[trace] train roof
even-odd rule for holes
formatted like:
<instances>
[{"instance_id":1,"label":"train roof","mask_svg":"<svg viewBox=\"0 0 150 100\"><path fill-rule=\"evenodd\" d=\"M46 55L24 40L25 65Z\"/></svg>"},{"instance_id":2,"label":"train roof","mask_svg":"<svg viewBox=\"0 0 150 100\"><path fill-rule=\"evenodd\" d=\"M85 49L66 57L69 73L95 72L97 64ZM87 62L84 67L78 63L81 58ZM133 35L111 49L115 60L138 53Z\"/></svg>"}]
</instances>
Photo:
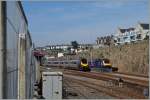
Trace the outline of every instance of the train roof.
<instances>
[{"instance_id":1,"label":"train roof","mask_svg":"<svg viewBox=\"0 0 150 100\"><path fill-rule=\"evenodd\" d=\"M76 61L80 61L78 60L56 60L52 61L54 60L49 60L50 63L50 61L53 62L67 62Z\"/></svg>"}]
</instances>

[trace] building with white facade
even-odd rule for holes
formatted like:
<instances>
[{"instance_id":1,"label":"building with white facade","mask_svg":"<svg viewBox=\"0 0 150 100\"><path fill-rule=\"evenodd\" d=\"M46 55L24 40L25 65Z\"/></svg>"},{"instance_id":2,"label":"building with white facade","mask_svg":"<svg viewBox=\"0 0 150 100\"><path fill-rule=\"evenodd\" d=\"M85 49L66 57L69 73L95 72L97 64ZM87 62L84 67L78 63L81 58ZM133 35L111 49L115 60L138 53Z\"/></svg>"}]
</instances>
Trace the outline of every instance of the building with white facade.
<instances>
[{"instance_id":1,"label":"building with white facade","mask_svg":"<svg viewBox=\"0 0 150 100\"><path fill-rule=\"evenodd\" d=\"M119 28L118 27L117 33L114 38L115 42L116 40L115 44L118 45L129 43L138 41L143 40L147 37L145 36L149 36L149 31L150 33L149 28L149 24L143 23L138 23L136 27L134 29L133 27L125 29Z\"/></svg>"},{"instance_id":2,"label":"building with white facade","mask_svg":"<svg viewBox=\"0 0 150 100\"><path fill-rule=\"evenodd\" d=\"M99 47L102 47L109 46L113 44L114 44L114 40L113 37L115 36L111 35L110 36L98 37L97 36L96 43Z\"/></svg>"},{"instance_id":3,"label":"building with white facade","mask_svg":"<svg viewBox=\"0 0 150 100\"><path fill-rule=\"evenodd\" d=\"M136 30L135 31L137 35L137 40L142 40L147 36L149 36L149 32L150 32L149 28L149 24L142 23L138 23L137 27L136 25Z\"/></svg>"}]
</instances>

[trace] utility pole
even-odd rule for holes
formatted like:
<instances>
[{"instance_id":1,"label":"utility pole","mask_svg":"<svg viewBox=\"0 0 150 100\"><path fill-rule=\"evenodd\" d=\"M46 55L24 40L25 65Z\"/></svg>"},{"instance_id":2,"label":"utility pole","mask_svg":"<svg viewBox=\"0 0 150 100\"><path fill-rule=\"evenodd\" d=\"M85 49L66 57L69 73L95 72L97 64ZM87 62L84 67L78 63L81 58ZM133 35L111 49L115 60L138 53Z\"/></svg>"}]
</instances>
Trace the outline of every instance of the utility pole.
<instances>
[{"instance_id":1,"label":"utility pole","mask_svg":"<svg viewBox=\"0 0 150 100\"><path fill-rule=\"evenodd\" d=\"M92 47L90 47L90 52L91 64L92 66L92 60L93 56L92 51Z\"/></svg>"}]
</instances>

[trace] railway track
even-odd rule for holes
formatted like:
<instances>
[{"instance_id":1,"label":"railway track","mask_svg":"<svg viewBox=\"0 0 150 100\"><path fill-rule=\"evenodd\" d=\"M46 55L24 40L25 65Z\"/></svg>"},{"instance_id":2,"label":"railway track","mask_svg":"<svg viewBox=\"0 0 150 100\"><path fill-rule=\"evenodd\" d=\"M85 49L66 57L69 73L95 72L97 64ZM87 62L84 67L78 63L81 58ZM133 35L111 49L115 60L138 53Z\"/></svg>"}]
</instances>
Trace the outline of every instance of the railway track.
<instances>
[{"instance_id":1,"label":"railway track","mask_svg":"<svg viewBox=\"0 0 150 100\"><path fill-rule=\"evenodd\" d=\"M114 73L126 75L137 76L142 77L149 78L149 76L141 74L136 74L130 73L120 72L116 72Z\"/></svg>"},{"instance_id":2,"label":"railway track","mask_svg":"<svg viewBox=\"0 0 150 100\"><path fill-rule=\"evenodd\" d=\"M83 85L91 87L98 90L99 91L100 91L97 87L102 87L99 89L102 89L103 87L104 92L115 97L120 98L124 98L128 99L126 97L134 98L139 99L144 99L148 97L145 97L143 93L144 93L144 89L148 89L149 85L148 86L149 81L147 77L143 76L130 75L126 74L118 73L106 73L90 72L84 72L68 70L64 70L64 75L76 76L81 77L85 77L81 80L77 79L75 79L77 83L79 83ZM108 83L111 82L113 85L113 87L102 85L99 84L102 82L98 82L99 81L101 81L99 80L104 81ZM96 81L87 81L86 78L94 79L97 80L97 83ZM118 87L121 82L123 85L123 87L122 88ZM119 79L121 79L124 81L119 82ZM116 95L117 93L121 95ZM110 92L110 90L113 91L113 92ZM115 90L117 92L114 92ZM124 96L125 95L127 96Z\"/></svg>"},{"instance_id":3,"label":"railway track","mask_svg":"<svg viewBox=\"0 0 150 100\"><path fill-rule=\"evenodd\" d=\"M74 97L74 99L101 99L99 98L104 99L104 98L108 99L111 98L109 99L114 99L114 97L116 98L118 98L113 95L113 96L110 94L108 96L108 92L107 94L103 92L103 91L99 89L95 89L92 85L93 84L84 84L82 81L78 80L75 79L69 76L65 75L64 78L64 83L66 88L68 89L68 87L73 89L70 89L76 94L78 94L75 96L79 95L79 97Z\"/></svg>"},{"instance_id":4,"label":"railway track","mask_svg":"<svg viewBox=\"0 0 150 100\"><path fill-rule=\"evenodd\" d=\"M76 98L80 99L79 98L89 99L88 98L88 96L81 92L80 89L83 88L81 84L77 84L73 82L73 81L69 79L63 78L64 82L65 94L66 92L65 96L66 95L64 98L65 99L71 99L67 97L69 96L68 95L71 95L77 97L75 96L80 96Z\"/></svg>"},{"instance_id":5,"label":"railway track","mask_svg":"<svg viewBox=\"0 0 150 100\"><path fill-rule=\"evenodd\" d=\"M119 73L105 73L91 72L84 72L69 70L65 70L64 73L74 75L87 77L96 79L108 81L109 80L115 81L119 81L120 79L125 83L132 84L144 87L149 87L149 82L148 78L134 75L130 75Z\"/></svg>"},{"instance_id":6,"label":"railway track","mask_svg":"<svg viewBox=\"0 0 150 100\"><path fill-rule=\"evenodd\" d=\"M145 78L145 79L149 78L149 76L141 74L135 74L122 72L108 72L110 73L106 72L102 72L92 71L94 73L100 74L100 73L104 74L108 74L111 75L109 74L116 75L127 76L132 77L130 76L134 77Z\"/></svg>"},{"instance_id":7,"label":"railway track","mask_svg":"<svg viewBox=\"0 0 150 100\"><path fill-rule=\"evenodd\" d=\"M94 89L102 93L105 93L110 96L120 99L134 99L132 98L137 99L144 99L146 98L142 95L141 94L139 91L136 91L126 87L118 87L105 85L106 82L101 81L99 80L93 79L82 77L75 76L69 75L64 75L65 78L72 80L73 83L77 83L84 86Z\"/></svg>"}]
</instances>

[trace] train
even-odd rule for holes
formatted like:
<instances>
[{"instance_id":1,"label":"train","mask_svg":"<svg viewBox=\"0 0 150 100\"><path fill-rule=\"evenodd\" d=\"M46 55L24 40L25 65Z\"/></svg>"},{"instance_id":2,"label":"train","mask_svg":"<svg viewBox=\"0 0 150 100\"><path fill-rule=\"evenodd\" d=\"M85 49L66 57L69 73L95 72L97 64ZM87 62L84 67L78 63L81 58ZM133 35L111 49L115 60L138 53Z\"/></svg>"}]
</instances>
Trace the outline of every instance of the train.
<instances>
[{"instance_id":1,"label":"train","mask_svg":"<svg viewBox=\"0 0 150 100\"><path fill-rule=\"evenodd\" d=\"M53 61L49 60L44 63L44 66L50 66L53 67L51 66L57 67L61 67L65 69L69 69L83 71L90 71L91 70L88 63L87 59L83 58L82 59L72 60L65 60L57 61L59 60Z\"/></svg>"},{"instance_id":2,"label":"train","mask_svg":"<svg viewBox=\"0 0 150 100\"><path fill-rule=\"evenodd\" d=\"M94 59L88 62L91 69L97 69L98 71L105 72L111 72L118 71L118 68L117 67L113 67L112 64L111 64L109 59L105 58L100 58L102 59Z\"/></svg>"},{"instance_id":3,"label":"train","mask_svg":"<svg viewBox=\"0 0 150 100\"><path fill-rule=\"evenodd\" d=\"M77 70L82 71L91 71L92 68L92 70L94 69L98 69L98 71L105 72L111 72L118 71L118 68L117 67L113 67L111 63L110 64L110 60L105 58L97 59L93 59L92 61L88 59L82 58L83 59L69 60L47 60L44 64L44 66L48 66L53 67L51 66L56 67L61 67L67 69Z\"/></svg>"}]
</instances>

